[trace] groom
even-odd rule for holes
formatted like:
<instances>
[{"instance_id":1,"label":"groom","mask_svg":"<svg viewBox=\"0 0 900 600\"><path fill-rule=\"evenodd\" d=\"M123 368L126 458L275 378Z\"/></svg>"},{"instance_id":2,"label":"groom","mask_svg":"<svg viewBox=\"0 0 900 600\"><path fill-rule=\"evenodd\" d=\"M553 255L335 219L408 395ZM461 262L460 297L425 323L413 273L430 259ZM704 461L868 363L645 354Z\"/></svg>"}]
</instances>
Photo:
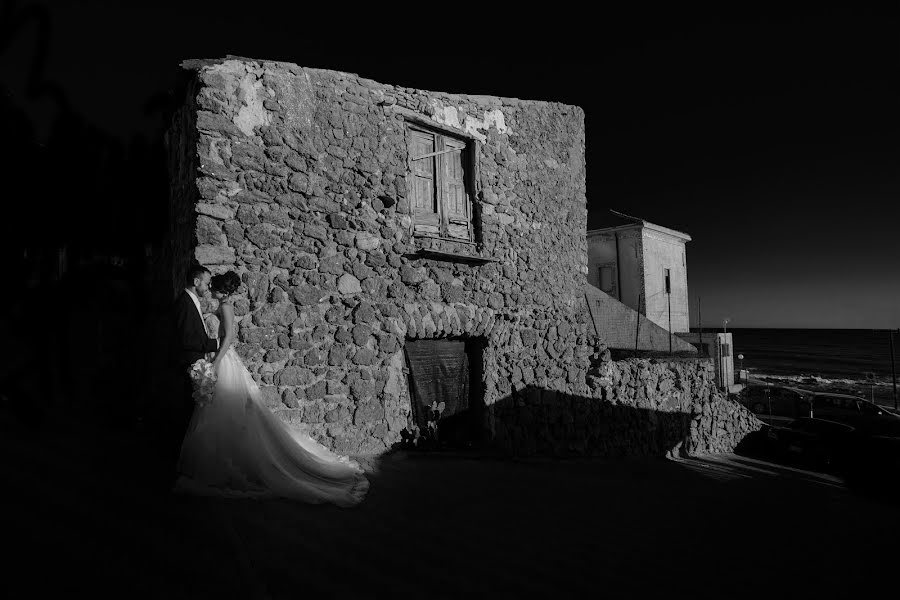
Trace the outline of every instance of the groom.
<instances>
[{"instance_id":1,"label":"groom","mask_svg":"<svg viewBox=\"0 0 900 600\"><path fill-rule=\"evenodd\" d=\"M193 412L192 383L188 372L192 364L218 349L218 340L210 337L201 311L200 298L208 294L211 275L209 270L198 264L194 264L188 270L186 277L186 287L177 296L174 307L174 333L172 341L171 357L176 376L180 382L178 396L175 400L169 425L171 429L170 464L174 467L177 462L182 441Z\"/></svg>"}]
</instances>

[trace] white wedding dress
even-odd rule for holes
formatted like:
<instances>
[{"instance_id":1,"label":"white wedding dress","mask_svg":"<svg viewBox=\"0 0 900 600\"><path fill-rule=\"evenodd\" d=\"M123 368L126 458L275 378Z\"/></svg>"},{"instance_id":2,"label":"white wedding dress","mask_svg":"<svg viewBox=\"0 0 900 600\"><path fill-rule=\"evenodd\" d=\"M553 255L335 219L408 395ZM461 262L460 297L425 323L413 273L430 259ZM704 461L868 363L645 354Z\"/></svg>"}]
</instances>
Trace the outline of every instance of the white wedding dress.
<instances>
[{"instance_id":1,"label":"white wedding dress","mask_svg":"<svg viewBox=\"0 0 900 600\"><path fill-rule=\"evenodd\" d=\"M361 502L370 486L358 464L332 452L309 436L290 427L263 404L260 389L233 348L229 348L219 364L215 392L211 403L196 407L182 445L175 492L241 498L277 497L294 499L309 503L330 503L344 507L353 506Z\"/></svg>"}]
</instances>

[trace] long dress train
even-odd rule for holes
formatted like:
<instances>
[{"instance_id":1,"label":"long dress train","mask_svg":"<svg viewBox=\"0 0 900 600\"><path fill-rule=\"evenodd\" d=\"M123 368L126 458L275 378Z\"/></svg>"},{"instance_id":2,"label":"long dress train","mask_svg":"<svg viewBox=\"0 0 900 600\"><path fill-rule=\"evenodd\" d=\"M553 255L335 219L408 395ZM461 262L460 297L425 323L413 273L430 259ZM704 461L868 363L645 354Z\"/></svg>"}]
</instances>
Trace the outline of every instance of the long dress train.
<instances>
[{"instance_id":1,"label":"long dress train","mask_svg":"<svg viewBox=\"0 0 900 600\"><path fill-rule=\"evenodd\" d=\"M306 434L292 429L263 404L259 388L233 348L229 348L219 364L215 392L211 402L195 409L182 445L178 468L179 476L175 485L175 492L228 497L279 497L295 499L308 503L330 503L345 507L361 503L370 485L358 464L329 450Z\"/></svg>"}]
</instances>

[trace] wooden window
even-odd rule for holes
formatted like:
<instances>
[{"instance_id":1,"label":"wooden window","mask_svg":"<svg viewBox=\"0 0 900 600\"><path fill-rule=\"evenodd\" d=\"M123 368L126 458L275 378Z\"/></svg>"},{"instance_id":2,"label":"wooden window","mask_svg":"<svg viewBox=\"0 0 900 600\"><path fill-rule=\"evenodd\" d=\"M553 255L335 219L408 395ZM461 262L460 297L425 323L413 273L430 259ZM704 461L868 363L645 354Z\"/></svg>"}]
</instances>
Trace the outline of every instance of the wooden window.
<instances>
[{"instance_id":1,"label":"wooden window","mask_svg":"<svg viewBox=\"0 0 900 600\"><path fill-rule=\"evenodd\" d=\"M409 149L411 205L415 235L438 237L466 241L473 241L471 189L471 178L467 169L469 151L465 141L417 125L409 124L408 141Z\"/></svg>"}]
</instances>

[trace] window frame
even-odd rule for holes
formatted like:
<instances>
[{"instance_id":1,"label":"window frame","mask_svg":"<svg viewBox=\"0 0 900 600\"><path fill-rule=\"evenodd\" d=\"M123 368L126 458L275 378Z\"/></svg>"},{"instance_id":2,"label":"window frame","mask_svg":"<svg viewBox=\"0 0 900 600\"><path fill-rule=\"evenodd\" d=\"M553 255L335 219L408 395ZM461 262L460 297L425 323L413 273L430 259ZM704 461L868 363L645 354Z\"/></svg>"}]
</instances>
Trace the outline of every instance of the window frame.
<instances>
[{"instance_id":1,"label":"window frame","mask_svg":"<svg viewBox=\"0 0 900 600\"><path fill-rule=\"evenodd\" d=\"M480 193L478 161L479 143L477 139L462 132L424 118L407 110L402 110L407 153L407 185L409 202L410 232L415 238L426 239L435 239L465 244L476 245L479 241L480 235L479 218L480 206L476 200ZM410 150L413 132L425 133L434 136L436 153L445 150L444 141L449 138L454 144L462 144L460 162L462 169L463 187L466 199L468 238L450 236L449 198L444 195L444 160L435 160L433 172L433 188L438 219L438 231L437 235L416 231L416 217L414 203L416 172ZM436 154L435 158L440 159L442 155Z\"/></svg>"}]
</instances>

